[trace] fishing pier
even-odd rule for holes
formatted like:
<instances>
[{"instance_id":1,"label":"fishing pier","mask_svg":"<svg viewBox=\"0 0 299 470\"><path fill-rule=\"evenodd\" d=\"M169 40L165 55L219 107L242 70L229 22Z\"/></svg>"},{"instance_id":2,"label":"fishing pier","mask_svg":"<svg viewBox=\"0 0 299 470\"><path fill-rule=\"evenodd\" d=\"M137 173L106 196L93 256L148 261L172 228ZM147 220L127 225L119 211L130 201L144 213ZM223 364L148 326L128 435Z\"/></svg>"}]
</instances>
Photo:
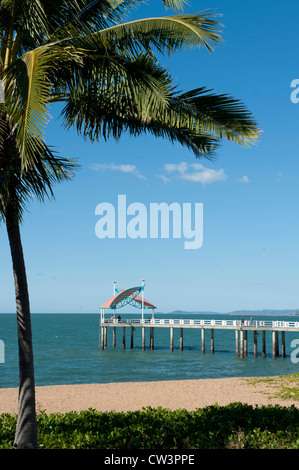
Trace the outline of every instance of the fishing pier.
<instances>
[{"instance_id":1,"label":"fishing pier","mask_svg":"<svg viewBox=\"0 0 299 470\"><path fill-rule=\"evenodd\" d=\"M201 344L201 352L205 355L208 330L210 341L210 351L213 355L215 351L215 330L235 330L234 339L236 356L243 358L248 355L248 348L249 336L253 337L253 351L254 357L258 357L258 333L262 334L262 356L266 358L266 334L271 335L272 339L272 355L273 359L279 356L281 350L281 357L286 358L286 351L285 332L299 332L299 321L284 321L252 320L214 319L154 319L154 312L155 306L143 298L144 285L126 290L116 289L114 281L114 296L101 306L99 346L103 351L107 346L108 329L112 330L112 346L116 347L117 330L122 329L122 348L126 349L126 338L130 336L130 348L134 349L134 334L140 329L142 350L146 350L146 337L149 329L149 349L154 350L154 332L156 328L169 328L170 352L174 351L174 336L179 334L179 348L182 352L184 348L184 331L191 329L201 330L198 339ZM115 309L128 304L141 309L141 319L127 319L122 321L120 316L116 316ZM144 309L152 310L152 318L144 319ZM110 309L110 315L105 316L105 308ZM142 296L137 295L142 291Z\"/></svg>"}]
</instances>

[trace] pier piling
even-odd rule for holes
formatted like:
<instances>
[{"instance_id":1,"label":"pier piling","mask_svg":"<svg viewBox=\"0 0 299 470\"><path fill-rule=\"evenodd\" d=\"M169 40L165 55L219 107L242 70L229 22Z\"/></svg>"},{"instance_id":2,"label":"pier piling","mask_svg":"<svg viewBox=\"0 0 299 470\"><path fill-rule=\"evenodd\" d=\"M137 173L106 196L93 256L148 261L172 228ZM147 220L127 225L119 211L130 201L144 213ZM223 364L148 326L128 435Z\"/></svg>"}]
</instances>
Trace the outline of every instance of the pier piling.
<instances>
[{"instance_id":1,"label":"pier piling","mask_svg":"<svg viewBox=\"0 0 299 470\"><path fill-rule=\"evenodd\" d=\"M201 348L202 354L205 354L205 329L203 328L201 328Z\"/></svg>"},{"instance_id":2,"label":"pier piling","mask_svg":"<svg viewBox=\"0 0 299 470\"><path fill-rule=\"evenodd\" d=\"M122 348L125 349L126 347L126 329L127 328L123 327L123 339Z\"/></svg>"},{"instance_id":3,"label":"pier piling","mask_svg":"<svg viewBox=\"0 0 299 470\"><path fill-rule=\"evenodd\" d=\"M154 348L154 328L152 327L150 327L150 349L153 350Z\"/></svg>"},{"instance_id":4,"label":"pier piling","mask_svg":"<svg viewBox=\"0 0 299 470\"><path fill-rule=\"evenodd\" d=\"M258 356L257 341L257 332L255 329L253 333L254 333L254 357L257 357Z\"/></svg>"},{"instance_id":5,"label":"pier piling","mask_svg":"<svg viewBox=\"0 0 299 470\"><path fill-rule=\"evenodd\" d=\"M183 351L183 328L180 328L180 351Z\"/></svg>"},{"instance_id":6,"label":"pier piling","mask_svg":"<svg viewBox=\"0 0 299 470\"><path fill-rule=\"evenodd\" d=\"M102 349L106 348L107 346L107 327L105 327L103 328L102 337Z\"/></svg>"},{"instance_id":7,"label":"pier piling","mask_svg":"<svg viewBox=\"0 0 299 470\"><path fill-rule=\"evenodd\" d=\"M266 357L266 332L264 329L262 332L262 356L265 357Z\"/></svg>"},{"instance_id":8,"label":"pier piling","mask_svg":"<svg viewBox=\"0 0 299 470\"><path fill-rule=\"evenodd\" d=\"M100 335L99 340L100 348L103 349L104 349L103 334L103 328L101 325L100 330Z\"/></svg>"},{"instance_id":9,"label":"pier piling","mask_svg":"<svg viewBox=\"0 0 299 470\"><path fill-rule=\"evenodd\" d=\"M239 330L236 329L235 332L235 343L236 353L236 357L239 357Z\"/></svg>"},{"instance_id":10,"label":"pier piling","mask_svg":"<svg viewBox=\"0 0 299 470\"><path fill-rule=\"evenodd\" d=\"M142 330L142 350L145 350L145 328L143 325Z\"/></svg>"},{"instance_id":11,"label":"pier piling","mask_svg":"<svg viewBox=\"0 0 299 470\"><path fill-rule=\"evenodd\" d=\"M211 354L214 354L214 328L212 328L211 331Z\"/></svg>"},{"instance_id":12,"label":"pier piling","mask_svg":"<svg viewBox=\"0 0 299 470\"><path fill-rule=\"evenodd\" d=\"M286 356L285 341L285 331L283 331L281 332L282 342L282 358L285 358Z\"/></svg>"},{"instance_id":13,"label":"pier piling","mask_svg":"<svg viewBox=\"0 0 299 470\"><path fill-rule=\"evenodd\" d=\"M174 328L172 326L170 329L170 351L173 352L173 332Z\"/></svg>"},{"instance_id":14,"label":"pier piling","mask_svg":"<svg viewBox=\"0 0 299 470\"><path fill-rule=\"evenodd\" d=\"M242 330L240 330L240 354L241 358L244 358L244 331Z\"/></svg>"},{"instance_id":15,"label":"pier piling","mask_svg":"<svg viewBox=\"0 0 299 470\"><path fill-rule=\"evenodd\" d=\"M272 334L272 356L274 360L276 357L276 333L273 329Z\"/></svg>"}]
</instances>

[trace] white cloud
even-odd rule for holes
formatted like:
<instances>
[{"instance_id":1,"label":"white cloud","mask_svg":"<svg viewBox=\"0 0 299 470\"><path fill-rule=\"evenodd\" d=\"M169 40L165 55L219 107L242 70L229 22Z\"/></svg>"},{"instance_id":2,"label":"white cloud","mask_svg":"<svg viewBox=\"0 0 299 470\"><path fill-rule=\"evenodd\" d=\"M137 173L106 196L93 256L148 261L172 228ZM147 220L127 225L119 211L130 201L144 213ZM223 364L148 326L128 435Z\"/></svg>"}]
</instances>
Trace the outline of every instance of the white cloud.
<instances>
[{"instance_id":1,"label":"white cloud","mask_svg":"<svg viewBox=\"0 0 299 470\"><path fill-rule=\"evenodd\" d=\"M276 182L280 181L281 177L283 176L282 172L278 172L275 179Z\"/></svg>"},{"instance_id":2,"label":"white cloud","mask_svg":"<svg viewBox=\"0 0 299 470\"><path fill-rule=\"evenodd\" d=\"M201 164L197 163L189 164L185 162L181 162L180 164L165 164L164 169L169 173L179 173L178 178L187 181L198 182L204 185L207 184L211 184L215 182L224 181L228 180L228 176L225 172L224 169L216 170L208 168Z\"/></svg>"},{"instance_id":3,"label":"white cloud","mask_svg":"<svg viewBox=\"0 0 299 470\"><path fill-rule=\"evenodd\" d=\"M137 169L135 165L129 164L121 164L117 165L113 163L108 163L110 164L104 163L105 164L98 163L90 166L91 169L97 171L106 170L119 171L125 173L130 173L141 179L146 179L146 177L140 173Z\"/></svg>"},{"instance_id":4,"label":"white cloud","mask_svg":"<svg viewBox=\"0 0 299 470\"><path fill-rule=\"evenodd\" d=\"M250 183L250 182L249 178L245 175L237 180L240 182L243 183Z\"/></svg>"},{"instance_id":5,"label":"white cloud","mask_svg":"<svg viewBox=\"0 0 299 470\"><path fill-rule=\"evenodd\" d=\"M160 174L155 176L160 179L165 183L168 183L170 180L171 179L167 177L164 175Z\"/></svg>"},{"instance_id":6,"label":"white cloud","mask_svg":"<svg viewBox=\"0 0 299 470\"><path fill-rule=\"evenodd\" d=\"M182 174L186 172L188 169L188 164L185 162L183 162L179 164L165 164L164 167L167 172L173 172L177 171Z\"/></svg>"},{"instance_id":7,"label":"white cloud","mask_svg":"<svg viewBox=\"0 0 299 470\"><path fill-rule=\"evenodd\" d=\"M183 179L188 181L199 182L203 184L209 184L220 181L226 181L229 177L225 174L224 169L216 170L206 168L202 170L192 173L187 173L182 175Z\"/></svg>"}]
</instances>

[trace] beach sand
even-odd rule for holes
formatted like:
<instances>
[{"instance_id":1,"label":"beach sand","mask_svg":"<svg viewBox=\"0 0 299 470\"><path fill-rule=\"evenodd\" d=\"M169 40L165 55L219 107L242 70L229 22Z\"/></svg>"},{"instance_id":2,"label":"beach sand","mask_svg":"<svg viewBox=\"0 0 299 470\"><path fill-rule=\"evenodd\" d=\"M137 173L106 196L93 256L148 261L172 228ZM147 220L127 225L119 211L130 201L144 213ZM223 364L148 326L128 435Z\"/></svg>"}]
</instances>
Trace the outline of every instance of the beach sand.
<instances>
[{"instance_id":1,"label":"beach sand","mask_svg":"<svg viewBox=\"0 0 299 470\"><path fill-rule=\"evenodd\" d=\"M209 379L174 381L146 382L72 385L36 386L36 404L37 412L44 410L48 413L57 412L78 411L90 408L105 412L110 410L121 411L138 410L148 406L155 408L160 406L171 409L184 408L189 411L215 404L222 406L234 402L240 402L260 406L265 405L298 406L299 403L290 399L286 400L269 397L271 390L265 382L252 385L248 383L249 378L222 378L220 379ZM17 387L7 389L0 389L0 413L17 413L18 393Z\"/></svg>"}]
</instances>

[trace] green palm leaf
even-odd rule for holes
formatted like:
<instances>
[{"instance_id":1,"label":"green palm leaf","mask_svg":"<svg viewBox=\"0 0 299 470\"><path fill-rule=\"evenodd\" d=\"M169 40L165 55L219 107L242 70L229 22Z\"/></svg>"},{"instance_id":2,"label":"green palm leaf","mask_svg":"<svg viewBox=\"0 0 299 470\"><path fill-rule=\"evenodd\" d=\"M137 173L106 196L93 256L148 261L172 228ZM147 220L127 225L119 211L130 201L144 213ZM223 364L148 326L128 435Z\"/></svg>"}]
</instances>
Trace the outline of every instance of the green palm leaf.
<instances>
[{"instance_id":1,"label":"green palm leaf","mask_svg":"<svg viewBox=\"0 0 299 470\"><path fill-rule=\"evenodd\" d=\"M153 52L154 47L160 52L173 52L184 47L203 46L210 51L221 39L215 15L207 11L197 15L177 15L168 17L144 19L111 26L92 33L96 26L103 26L124 14L128 7L139 1L115 0L96 1L78 0L70 2L55 0L51 2L40 0L32 16L40 14L45 45L28 51L15 60L3 73L6 87L6 111L12 129L16 131L16 139L24 170L28 167L44 144L45 127L49 119L48 104L54 101L66 101L62 114L67 128L74 125L85 138L95 140L102 136L119 138L123 131L132 129L132 133L144 132L147 125L149 131L158 136L158 124L162 127L161 135L184 142L198 155L216 148L215 142L223 138L247 145L256 139L259 132L256 125L242 103L226 95L209 94L202 88L183 94L176 94L170 75L165 68L160 66ZM33 36L36 40L33 26L21 20L17 34L25 36L33 27ZM165 6L177 9L182 8L184 1L164 1ZM28 0L20 0L21 18ZM45 12L53 12L53 16L46 23ZM58 6L62 7L60 22L58 16ZM54 40L53 31L57 33L55 40L48 43L50 37ZM7 4L16 5L12 0L7 0ZM47 35L47 30L52 31L51 35Z\"/></svg>"},{"instance_id":2,"label":"green palm leaf","mask_svg":"<svg viewBox=\"0 0 299 470\"><path fill-rule=\"evenodd\" d=\"M182 10L185 5L187 4L186 0L163 0L164 5L168 8L172 8L175 10Z\"/></svg>"},{"instance_id":3,"label":"green palm leaf","mask_svg":"<svg viewBox=\"0 0 299 470\"><path fill-rule=\"evenodd\" d=\"M45 145L39 149L38 154L35 159L35 164L30 166L25 172L22 172L21 161L19 157L18 148L16 142L14 133L5 141L5 153L10 156L6 160L6 165L0 170L0 218L6 219L8 205L20 222L24 211L29 200L35 197L42 202L46 198L54 198L53 185L62 181L71 179L74 171L78 166L73 160L59 157L49 146Z\"/></svg>"},{"instance_id":4,"label":"green palm leaf","mask_svg":"<svg viewBox=\"0 0 299 470\"><path fill-rule=\"evenodd\" d=\"M37 154L39 149L43 150L45 128L50 116L47 107L51 88L51 84L47 77L50 68L53 67L53 58L51 49L42 47L28 52L10 66L3 75L5 86L5 102L7 113L12 129L16 131L16 139L22 161L25 168L31 159L33 161Z\"/></svg>"},{"instance_id":5,"label":"green palm leaf","mask_svg":"<svg viewBox=\"0 0 299 470\"><path fill-rule=\"evenodd\" d=\"M250 113L241 101L235 99L228 95L218 95L203 87L178 95L172 98L180 115L180 125L185 126L191 129L201 129L201 131L215 134L221 139L225 138L229 141L232 141L244 146L248 146L256 142L260 135L260 131L255 121Z\"/></svg>"},{"instance_id":6,"label":"green palm leaf","mask_svg":"<svg viewBox=\"0 0 299 470\"><path fill-rule=\"evenodd\" d=\"M206 12L195 15L179 15L157 18L150 18L138 20L112 26L103 30L98 31L90 35L86 34L82 34L71 40L71 44L83 49L96 51L98 47L100 48L105 44L109 45L112 42L119 45L119 50L124 52L131 51L137 51L138 49L149 50L154 46L160 53L165 51L169 54L186 47L199 47L204 46L210 53L221 40L219 24L216 20L217 15Z\"/></svg>"},{"instance_id":7,"label":"green palm leaf","mask_svg":"<svg viewBox=\"0 0 299 470\"><path fill-rule=\"evenodd\" d=\"M2 0L0 7L0 26L3 33L3 38L6 38L1 43L2 50L7 48L6 61L6 66L26 52L35 48L43 44L45 39L50 34L49 23L49 17L45 8L45 2L42 0Z\"/></svg>"},{"instance_id":8,"label":"green palm leaf","mask_svg":"<svg viewBox=\"0 0 299 470\"><path fill-rule=\"evenodd\" d=\"M44 6L52 28L52 33L56 38L65 36L73 27L79 32L86 29L89 33L104 29L112 25L119 24L129 14L133 7L145 2L142 0L79 0L74 1L62 0L53 0L50 2L46 2ZM184 5L186 4L185 0L162 0L166 8L171 8L176 11L183 10Z\"/></svg>"},{"instance_id":9,"label":"green palm leaf","mask_svg":"<svg viewBox=\"0 0 299 470\"><path fill-rule=\"evenodd\" d=\"M108 109L111 115L116 117L121 115L134 118L138 116L140 120L147 122L151 120L155 113L160 114L167 105L172 92L172 83L167 71L157 64L150 55L142 54L129 61L121 57L115 57L98 62L91 70L85 65L76 80L67 82L71 92L66 99L66 105L63 111L66 127L69 127L77 123L77 130L92 140L97 139L101 133L106 138L110 135L110 130L107 134L100 131ZM112 133L115 137L120 135L116 128Z\"/></svg>"},{"instance_id":10,"label":"green palm leaf","mask_svg":"<svg viewBox=\"0 0 299 470\"><path fill-rule=\"evenodd\" d=\"M221 138L236 142L241 145L247 146L254 142L259 136L258 126L243 104L227 95L220 95L212 94L203 87L184 94L178 94L174 92L170 78L165 69L157 67L154 57L141 55L136 58L135 62L122 59L107 61L102 66L102 71L97 70L93 75L105 77L101 82L92 78L92 74L86 75L88 67L84 67L85 75L72 84L73 90L68 97L66 105L62 113L66 127L76 126L78 132L93 141L98 139L102 136L106 139L111 136L118 139L124 131L130 131L133 136L148 131L156 136L165 137L178 141L193 151L196 156L205 155L215 150Z\"/></svg>"}]
</instances>

